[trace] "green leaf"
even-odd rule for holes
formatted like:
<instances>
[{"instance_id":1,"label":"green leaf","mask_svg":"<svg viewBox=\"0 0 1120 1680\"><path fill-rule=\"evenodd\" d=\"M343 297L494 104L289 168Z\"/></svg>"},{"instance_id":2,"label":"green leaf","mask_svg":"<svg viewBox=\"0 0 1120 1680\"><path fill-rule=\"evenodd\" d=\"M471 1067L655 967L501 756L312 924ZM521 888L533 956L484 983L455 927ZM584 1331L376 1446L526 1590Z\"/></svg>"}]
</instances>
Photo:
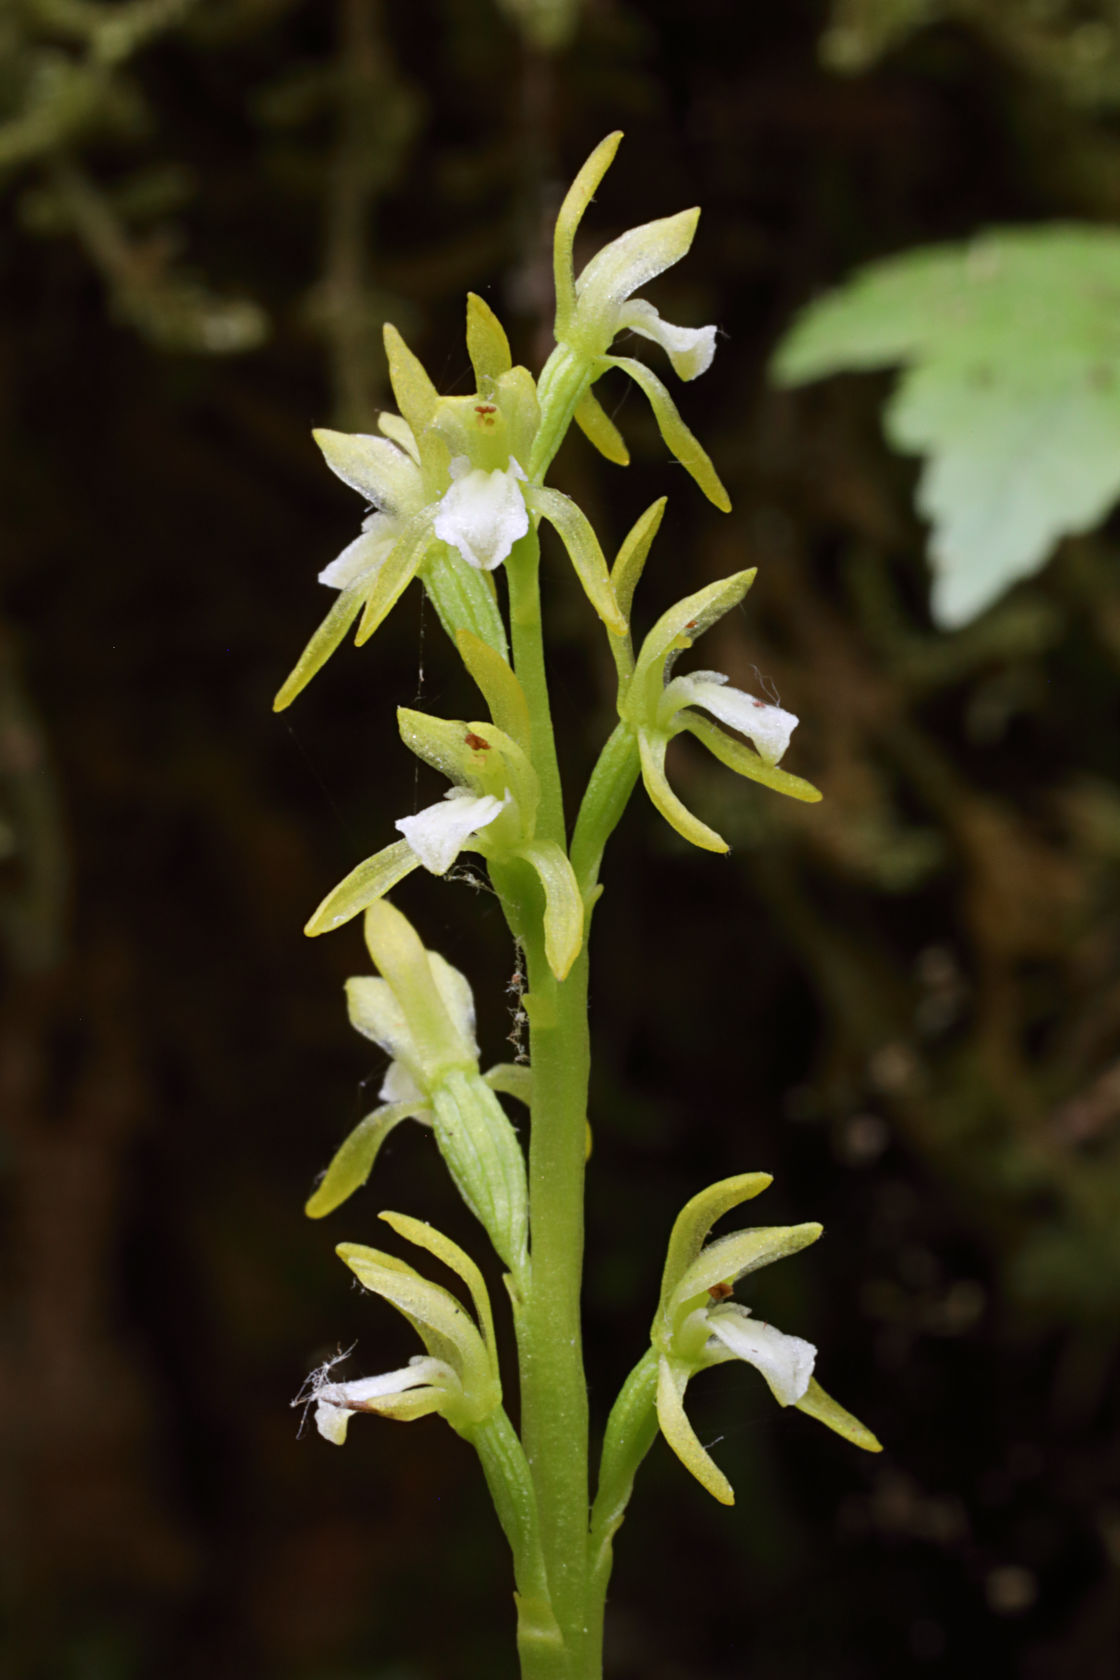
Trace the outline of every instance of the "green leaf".
<instances>
[{"instance_id":1,"label":"green leaf","mask_svg":"<svg viewBox=\"0 0 1120 1680\"><path fill-rule=\"evenodd\" d=\"M914 252L874 265L805 311L777 353L772 370L779 383L794 384L840 371L902 365L904 371L884 417L887 436L898 448L925 455L917 506L931 522L932 610L937 623L951 629L970 622L1015 581L1038 570L1061 538L1096 526L1120 495L1120 234L1104 228L1058 225L1025 230L994 230L965 245Z\"/></svg>"}]
</instances>

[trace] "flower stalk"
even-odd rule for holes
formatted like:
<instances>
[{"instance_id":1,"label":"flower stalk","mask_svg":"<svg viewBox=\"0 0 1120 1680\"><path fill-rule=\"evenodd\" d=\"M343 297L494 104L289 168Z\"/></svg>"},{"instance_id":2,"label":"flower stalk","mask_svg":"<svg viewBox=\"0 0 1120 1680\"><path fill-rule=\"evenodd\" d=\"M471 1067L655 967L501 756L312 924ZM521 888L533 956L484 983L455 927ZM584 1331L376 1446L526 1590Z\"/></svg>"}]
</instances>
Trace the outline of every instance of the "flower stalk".
<instances>
[{"instance_id":1,"label":"flower stalk","mask_svg":"<svg viewBox=\"0 0 1120 1680\"><path fill-rule=\"evenodd\" d=\"M639 1466L660 1432L687 1468L719 1501L731 1502L731 1486L692 1432L683 1406L687 1385L700 1370L737 1359L760 1372L780 1405L796 1407L870 1451L875 1438L816 1385L812 1344L756 1321L732 1291L752 1270L816 1240L820 1226L751 1229L709 1240L714 1222L767 1187L765 1174L743 1174L694 1196L674 1225L651 1337L609 1416L593 1503L580 1315L591 1049L588 1017L589 931L607 844L640 778L656 809L688 843L723 852L727 843L678 799L666 773L669 746L690 735L730 769L769 790L812 802L817 790L779 766L798 720L781 707L734 689L720 672L672 673L702 631L741 601L755 577L747 570L689 595L656 621L636 651L630 628L635 594L665 507L663 498L639 516L611 568L579 506L543 480L572 422L609 461L626 464L626 445L592 390L611 369L628 374L649 399L665 443L717 508L730 507L714 466L647 365L609 352L621 331L655 343L683 380L703 374L715 352L716 328L673 326L637 291L689 250L699 213L689 210L619 235L575 274L575 235L621 138L612 134L591 154L564 201L555 231L556 347L537 381L513 362L503 327L480 297L468 298L467 343L477 386L472 397L442 397L393 327L384 337L399 414L381 416L378 436L316 433L328 466L370 505L359 535L320 575L339 595L276 699L289 705L354 625L364 642L415 579L425 590L483 699L487 716L449 720L402 708L397 720L403 743L449 782L443 799L394 820L398 838L357 864L313 912L305 931L316 937L361 916L373 973L347 982L350 1021L389 1056L377 1106L343 1142L306 1207L312 1218L328 1217L365 1187L385 1138L408 1118L431 1130L452 1180L505 1267L516 1337L520 1424L515 1430L505 1401L490 1302L477 1264L451 1239L409 1215L382 1214L396 1236L425 1250L457 1276L457 1294L390 1253L345 1241L336 1251L365 1288L404 1315L425 1349L396 1371L341 1380L330 1363L313 1374L300 1399L314 1403L319 1433L339 1445L359 1413L405 1421L440 1415L476 1452L513 1560L522 1680L600 1680L604 1607L614 1544ZM482 1071L470 982L429 948L390 898L417 867L444 877L465 849L482 855L525 971L518 981L531 1058ZM541 599L541 523L551 524L603 629L618 676L617 722L589 775L569 841L546 665ZM501 1098L529 1105L527 1153Z\"/></svg>"}]
</instances>

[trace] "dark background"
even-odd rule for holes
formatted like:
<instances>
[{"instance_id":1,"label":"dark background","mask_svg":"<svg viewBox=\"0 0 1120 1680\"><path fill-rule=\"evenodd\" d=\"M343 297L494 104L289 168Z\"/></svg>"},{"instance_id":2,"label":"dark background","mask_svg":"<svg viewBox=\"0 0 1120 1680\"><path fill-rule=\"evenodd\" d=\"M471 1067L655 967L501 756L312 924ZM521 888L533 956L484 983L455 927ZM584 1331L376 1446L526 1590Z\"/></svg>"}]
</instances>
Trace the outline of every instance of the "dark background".
<instances>
[{"instance_id":1,"label":"dark background","mask_svg":"<svg viewBox=\"0 0 1120 1680\"><path fill-rule=\"evenodd\" d=\"M383 1061L347 1027L340 984L366 965L356 927L310 944L299 929L321 894L439 789L396 740L395 704L457 714L476 703L415 589L364 651L344 650L281 719L270 699L329 600L314 575L355 532L360 504L321 466L310 425L368 426L386 396L379 323L395 320L446 392L468 390L462 293L481 289L507 320L518 356L539 367L550 313L547 229L566 180L606 130L628 135L584 229L590 242L697 201L705 208L693 254L651 292L670 320L722 327L714 369L678 395L734 497L721 517L667 459L635 390L602 388L635 454L624 473L572 440L554 478L587 507L609 554L654 495L673 494L637 603L642 628L676 596L748 563L760 573L745 609L708 636L700 661L757 687L756 667L803 720L787 763L825 789L823 806L794 807L680 747L676 786L734 845L729 860L687 850L638 794L612 848L596 924L594 1150L589 1188L588 1363L596 1419L642 1347L672 1216L703 1183L748 1168L775 1173L760 1219L824 1221L820 1245L756 1280L761 1313L820 1344L820 1376L887 1444L874 1460L772 1402L753 1372L731 1368L695 1383L689 1408L739 1492L734 1512L716 1507L659 1444L624 1527L610 1611L607 1672L621 1680L877 1680L911 1674L1106 1680L1120 1634L1120 1454L1115 1376L1120 1302L1120 802L1117 747L1120 590L1113 531L1074 543L973 627L948 637L931 630L913 464L886 451L877 422L884 378L772 392L764 365L800 304L868 258L992 225L1120 214L1117 41L1108 6L947 5L936 27L876 36L913 6L590 0L560 51L541 50L491 0L205 0L163 8L168 29L94 63L86 6L17 5L0 28L1 322L0 814L3 1272L0 1365L3 1674L15 1680L486 1680L514 1674L508 1568L472 1455L442 1424L356 1424L343 1453L304 1433L287 1404L311 1364L357 1338L354 1372L389 1368L414 1350L404 1326L349 1286L332 1244L377 1238L379 1207L417 1212L480 1247L421 1131L395 1133L371 1188L321 1226L299 1211L316 1173L371 1099ZM413 876L397 901L476 987L485 1061L505 1058L512 948L488 894ZM557 722L571 776L584 774L611 721L611 673L584 602L555 550L547 571Z\"/></svg>"}]
</instances>

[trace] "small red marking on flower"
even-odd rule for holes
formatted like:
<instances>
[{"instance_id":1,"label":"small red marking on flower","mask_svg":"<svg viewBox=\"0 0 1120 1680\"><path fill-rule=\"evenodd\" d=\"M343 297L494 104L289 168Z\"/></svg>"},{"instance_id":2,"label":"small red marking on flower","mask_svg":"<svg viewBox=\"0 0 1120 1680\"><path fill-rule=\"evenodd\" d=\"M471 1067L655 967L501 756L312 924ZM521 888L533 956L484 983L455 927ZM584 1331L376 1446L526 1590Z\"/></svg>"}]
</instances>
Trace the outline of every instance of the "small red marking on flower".
<instances>
[{"instance_id":1,"label":"small red marking on flower","mask_svg":"<svg viewBox=\"0 0 1120 1680\"><path fill-rule=\"evenodd\" d=\"M709 1287L708 1292L713 1301L722 1302L733 1295L733 1286L730 1281L723 1281Z\"/></svg>"},{"instance_id":2,"label":"small red marking on flower","mask_svg":"<svg viewBox=\"0 0 1120 1680\"><path fill-rule=\"evenodd\" d=\"M494 427L497 410L496 405L488 404L475 405L474 411L480 419L481 423L490 428Z\"/></svg>"},{"instance_id":3,"label":"small red marking on flower","mask_svg":"<svg viewBox=\"0 0 1120 1680\"><path fill-rule=\"evenodd\" d=\"M465 744L474 751L486 751L490 750L490 744L487 740L472 732L468 732L465 737Z\"/></svg>"},{"instance_id":4,"label":"small red marking on flower","mask_svg":"<svg viewBox=\"0 0 1120 1680\"><path fill-rule=\"evenodd\" d=\"M752 703L756 709L766 709L766 703L756 698L752 698Z\"/></svg>"},{"instance_id":5,"label":"small red marking on flower","mask_svg":"<svg viewBox=\"0 0 1120 1680\"><path fill-rule=\"evenodd\" d=\"M688 621L685 627L686 629L690 630L695 628L697 623L697 619L693 619Z\"/></svg>"}]
</instances>

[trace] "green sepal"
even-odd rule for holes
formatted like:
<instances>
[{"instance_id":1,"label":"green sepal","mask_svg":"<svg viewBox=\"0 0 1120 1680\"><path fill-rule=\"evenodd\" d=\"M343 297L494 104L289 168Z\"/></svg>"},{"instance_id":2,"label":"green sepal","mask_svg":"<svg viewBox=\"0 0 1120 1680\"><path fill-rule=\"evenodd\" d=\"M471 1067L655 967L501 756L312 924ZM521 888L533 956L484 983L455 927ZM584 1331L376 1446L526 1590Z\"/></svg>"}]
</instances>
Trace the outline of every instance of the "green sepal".
<instances>
[{"instance_id":1,"label":"green sepal","mask_svg":"<svg viewBox=\"0 0 1120 1680\"><path fill-rule=\"evenodd\" d=\"M682 419L668 390L658 376L642 362L632 358L603 355L597 358L595 364L596 376L608 368L618 368L628 374L645 394L651 406L658 429L666 446L699 486L705 495L720 511L729 512L731 508L730 498L705 450Z\"/></svg>"},{"instance_id":2,"label":"green sepal","mask_svg":"<svg viewBox=\"0 0 1120 1680\"><path fill-rule=\"evenodd\" d=\"M433 973L433 963L443 964L458 987L466 988L466 982L436 953L427 951L408 919L384 898L373 903L365 912L364 935L370 955L397 1002L419 1058L413 1076L428 1091L448 1070L475 1069L477 1065L473 1043L467 1041L465 1030L453 1020ZM365 977L348 982L348 996L353 996Z\"/></svg>"},{"instance_id":3,"label":"green sepal","mask_svg":"<svg viewBox=\"0 0 1120 1680\"><path fill-rule=\"evenodd\" d=\"M637 734L642 780L651 801L670 826L688 842L702 849L718 853L726 853L731 849L721 835L694 815L672 790L665 773L665 760L668 738L666 734L642 729Z\"/></svg>"},{"instance_id":4,"label":"green sepal","mask_svg":"<svg viewBox=\"0 0 1120 1680\"><path fill-rule=\"evenodd\" d=\"M345 1139L332 1158L322 1179L304 1206L305 1216L318 1219L331 1213L367 1182L381 1147L391 1132L405 1119L414 1118L430 1126L430 1116L414 1103L402 1102L383 1105L361 1120Z\"/></svg>"},{"instance_id":5,"label":"green sepal","mask_svg":"<svg viewBox=\"0 0 1120 1680\"><path fill-rule=\"evenodd\" d=\"M563 542L584 591L599 617L615 635L625 636L628 624L615 599L605 558L590 523L576 503L559 491L536 486L526 486L524 499L532 512L552 524Z\"/></svg>"},{"instance_id":6,"label":"green sepal","mask_svg":"<svg viewBox=\"0 0 1120 1680\"><path fill-rule=\"evenodd\" d=\"M780 766L767 764L755 750L709 721L690 711L678 714L679 730L692 734L721 762L736 773L802 802L814 803L821 801L822 793L806 780L784 770Z\"/></svg>"},{"instance_id":7,"label":"green sepal","mask_svg":"<svg viewBox=\"0 0 1120 1680\"><path fill-rule=\"evenodd\" d=\"M313 678L339 646L362 608L366 595L367 586L362 580L341 592L332 605L327 615L313 634L289 675L273 700L273 711L279 712L287 708Z\"/></svg>"},{"instance_id":8,"label":"green sepal","mask_svg":"<svg viewBox=\"0 0 1120 1680\"><path fill-rule=\"evenodd\" d=\"M524 841L531 839L540 795L538 777L528 757L516 741L491 721L468 722L438 718L402 707L397 714L402 741L414 753L454 783L500 799L508 789L516 803ZM496 837L485 833L473 842L485 852ZM496 822L504 827L503 817Z\"/></svg>"},{"instance_id":9,"label":"green sepal","mask_svg":"<svg viewBox=\"0 0 1120 1680\"><path fill-rule=\"evenodd\" d=\"M680 1278L673 1293L673 1299L680 1305L724 1282L731 1283L757 1269L799 1251L817 1240L824 1229L819 1223L811 1222L789 1227L757 1228L732 1233L706 1245Z\"/></svg>"},{"instance_id":10,"label":"green sepal","mask_svg":"<svg viewBox=\"0 0 1120 1680\"><path fill-rule=\"evenodd\" d=\"M629 451L619 430L597 399L592 391L588 390L577 405L574 414L575 422L589 442L609 461L620 466L628 466L630 461Z\"/></svg>"},{"instance_id":11,"label":"green sepal","mask_svg":"<svg viewBox=\"0 0 1120 1680\"><path fill-rule=\"evenodd\" d=\"M383 1211L377 1216L399 1235L433 1255L457 1274L467 1286L474 1304L478 1324L484 1342L496 1356L496 1339L489 1295L479 1268L466 1252L455 1242L430 1224L406 1215L390 1211Z\"/></svg>"},{"instance_id":12,"label":"green sepal","mask_svg":"<svg viewBox=\"0 0 1120 1680\"><path fill-rule=\"evenodd\" d=\"M639 517L623 541L611 571L611 583L621 611L628 621L631 616L633 598L637 584L642 574L651 545L659 529L667 503L667 497L661 497L647 508Z\"/></svg>"},{"instance_id":13,"label":"green sepal","mask_svg":"<svg viewBox=\"0 0 1120 1680\"><path fill-rule=\"evenodd\" d=\"M797 1408L834 1431L856 1446L870 1452L882 1452L882 1446L876 1436L852 1414L848 1412L826 1393L812 1377L805 1395L794 1403Z\"/></svg>"},{"instance_id":14,"label":"green sepal","mask_svg":"<svg viewBox=\"0 0 1120 1680\"><path fill-rule=\"evenodd\" d=\"M383 330L384 345L388 363L390 381L400 414L408 424L423 457L423 436L434 418L438 402L438 394L421 362L409 348L398 330L390 323L385 323Z\"/></svg>"},{"instance_id":15,"label":"green sepal","mask_svg":"<svg viewBox=\"0 0 1120 1680\"><path fill-rule=\"evenodd\" d=\"M447 1290L435 1284L392 1255L359 1244L342 1243L335 1250L363 1286L394 1306L415 1327L430 1355L453 1369L462 1387L458 1394L448 1389L439 1408L456 1427L470 1426L488 1416L501 1403L501 1388L495 1362L481 1332L461 1304Z\"/></svg>"},{"instance_id":16,"label":"green sepal","mask_svg":"<svg viewBox=\"0 0 1120 1680\"><path fill-rule=\"evenodd\" d=\"M434 540L431 528L431 511L427 508L408 521L400 539L376 573L365 603L365 608L355 639L355 645L362 646L385 619L421 567L427 550Z\"/></svg>"},{"instance_id":17,"label":"green sepal","mask_svg":"<svg viewBox=\"0 0 1120 1680\"><path fill-rule=\"evenodd\" d=\"M645 638L636 660L634 676L620 710L621 715L636 726L652 726L660 720L660 705L668 668L681 650L691 647L694 640L741 601L755 580L756 568L749 568L712 583L677 602L660 617Z\"/></svg>"},{"instance_id":18,"label":"green sepal","mask_svg":"<svg viewBox=\"0 0 1120 1680\"><path fill-rule=\"evenodd\" d=\"M629 229L604 246L586 263L576 283L576 309L567 332L556 334L592 357L605 351L617 333L619 310L640 288L685 257L692 244L701 211L695 207Z\"/></svg>"},{"instance_id":19,"label":"green sepal","mask_svg":"<svg viewBox=\"0 0 1120 1680\"><path fill-rule=\"evenodd\" d=\"M387 438L360 433L345 433L323 428L315 428L312 435L330 469L345 483L385 513L395 515L412 512L422 493L421 481L415 463Z\"/></svg>"},{"instance_id":20,"label":"green sepal","mask_svg":"<svg viewBox=\"0 0 1120 1680\"><path fill-rule=\"evenodd\" d=\"M466 338L468 354L472 364L478 394L487 400L491 397L494 383L512 367L512 357L507 336L498 318L483 298L470 291L467 296Z\"/></svg>"},{"instance_id":21,"label":"green sepal","mask_svg":"<svg viewBox=\"0 0 1120 1680\"><path fill-rule=\"evenodd\" d=\"M554 238L554 276L557 305L556 314L556 338L562 339L576 309L576 293L573 263L574 244L579 225L597 189L613 160L622 137L622 131L614 131L602 140L582 166L565 195L556 220Z\"/></svg>"},{"instance_id":22,"label":"green sepal","mask_svg":"<svg viewBox=\"0 0 1120 1680\"><path fill-rule=\"evenodd\" d=\"M522 685L509 664L494 648L469 631L460 631L456 637L458 649L468 671L483 695L495 724L527 753L531 750L531 730L528 703Z\"/></svg>"},{"instance_id":23,"label":"green sepal","mask_svg":"<svg viewBox=\"0 0 1120 1680\"><path fill-rule=\"evenodd\" d=\"M526 1063L500 1063L491 1067L481 1076L491 1089L501 1094L508 1095L527 1106L531 1106L532 1094L532 1075L531 1066Z\"/></svg>"},{"instance_id":24,"label":"green sepal","mask_svg":"<svg viewBox=\"0 0 1120 1680\"><path fill-rule=\"evenodd\" d=\"M360 863L325 897L309 919L303 930L311 938L334 930L348 922L386 894L419 865L419 860L406 841L402 840L392 844Z\"/></svg>"},{"instance_id":25,"label":"green sepal","mask_svg":"<svg viewBox=\"0 0 1120 1680\"><path fill-rule=\"evenodd\" d=\"M388 411L384 411L379 414L377 423L379 431L400 447L419 467L420 455L413 432L407 421L401 416Z\"/></svg>"},{"instance_id":26,"label":"green sepal","mask_svg":"<svg viewBox=\"0 0 1120 1680\"><path fill-rule=\"evenodd\" d=\"M666 1441L683 1464L708 1492L721 1503L730 1506L736 1502L730 1482L703 1447L689 1421L683 1405L685 1391L693 1371L687 1363L663 1356L659 1360L656 1405L659 1424Z\"/></svg>"},{"instance_id":27,"label":"green sepal","mask_svg":"<svg viewBox=\"0 0 1120 1680\"><path fill-rule=\"evenodd\" d=\"M556 841L535 841L519 847L516 854L530 865L539 878L545 897L543 924L546 956L550 968L557 979L564 980L582 948L584 927L584 904L575 875L567 856Z\"/></svg>"},{"instance_id":28,"label":"green sepal","mask_svg":"<svg viewBox=\"0 0 1120 1680\"><path fill-rule=\"evenodd\" d=\"M662 1282L660 1313L674 1294L681 1279L699 1256L712 1226L729 1211L765 1191L773 1181L771 1174L755 1172L733 1176L713 1184L700 1191L687 1202L674 1223L669 1242Z\"/></svg>"}]
</instances>

